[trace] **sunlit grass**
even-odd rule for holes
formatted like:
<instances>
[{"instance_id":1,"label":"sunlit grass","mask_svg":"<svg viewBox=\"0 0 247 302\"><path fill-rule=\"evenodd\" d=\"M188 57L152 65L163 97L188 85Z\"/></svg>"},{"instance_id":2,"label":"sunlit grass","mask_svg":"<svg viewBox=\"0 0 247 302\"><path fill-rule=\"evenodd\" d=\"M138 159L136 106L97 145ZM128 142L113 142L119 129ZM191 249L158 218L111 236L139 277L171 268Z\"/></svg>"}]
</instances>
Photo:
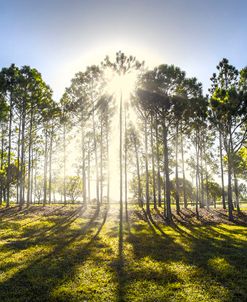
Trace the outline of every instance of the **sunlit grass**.
<instances>
[{"instance_id":1,"label":"sunlit grass","mask_svg":"<svg viewBox=\"0 0 247 302\"><path fill-rule=\"evenodd\" d=\"M153 210L152 217L148 219L141 210L134 206L130 206L128 222L124 220L123 239L123 246L119 245L119 228L118 205L111 205L109 211L106 205L102 205L99 209L95 206L84 207L80 206L62 207L33 207L19 214L16 209L9 212L1 212L0 233L0 301L138 301L247 301L246 289L247 279L247 231L246 226L223 223L214 223L206 224L199 221L183 222L167 225L162 218Z\"/></svg>"}]
</instances>

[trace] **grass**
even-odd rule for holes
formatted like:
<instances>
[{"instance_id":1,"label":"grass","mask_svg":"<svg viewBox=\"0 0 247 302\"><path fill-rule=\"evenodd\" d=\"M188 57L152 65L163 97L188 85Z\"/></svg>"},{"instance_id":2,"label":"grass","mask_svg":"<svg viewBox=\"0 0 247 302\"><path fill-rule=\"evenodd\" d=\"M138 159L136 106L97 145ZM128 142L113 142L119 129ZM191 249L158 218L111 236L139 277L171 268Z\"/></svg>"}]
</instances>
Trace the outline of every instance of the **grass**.
<instances>
[{"instance_id":1,"label":"grass","mask_svg":"<svg viewBox=\"0 0 247 302\"><path fill-rule=\"evenodd\" d=\"M195 220L192 210L182 211L181 215L174 216L174 223L167 225L158 211L152 210L152 217L147 217L143 211L134 206L130 206L128 220L124 221L122 234L120 234L118 210L118 205L103 205L99 208L92 206L76 206L32 206L19 212L17 208L0 209L0 302L29 301L81 301L180 301L247 301L247 227L241 219L236 223L229 224L222 211L204 211L200 221Z\"/></svg>"}]
</instances>

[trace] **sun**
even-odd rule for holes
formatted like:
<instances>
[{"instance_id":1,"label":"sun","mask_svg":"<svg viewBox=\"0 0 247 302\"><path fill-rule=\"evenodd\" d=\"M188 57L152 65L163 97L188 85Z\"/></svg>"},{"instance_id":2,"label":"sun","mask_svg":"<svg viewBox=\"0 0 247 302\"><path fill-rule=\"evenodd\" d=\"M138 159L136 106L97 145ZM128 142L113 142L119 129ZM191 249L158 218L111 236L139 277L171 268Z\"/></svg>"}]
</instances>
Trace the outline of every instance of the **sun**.
<instances>
[{"instance_id":1,"label":"sun","mask_svg":"<svg viewBox=\"0 0 247 302\"><path fill-rule=\"evenodd\" d=\"M130 96L136 88L137 80L137 72L135 71L131 71L131 72L121 75L117 74L113 72L108 77L106 86L105 90L108 94L112 95L116 95L121 93L124 99Z\"/></svg>"}]
</instances>

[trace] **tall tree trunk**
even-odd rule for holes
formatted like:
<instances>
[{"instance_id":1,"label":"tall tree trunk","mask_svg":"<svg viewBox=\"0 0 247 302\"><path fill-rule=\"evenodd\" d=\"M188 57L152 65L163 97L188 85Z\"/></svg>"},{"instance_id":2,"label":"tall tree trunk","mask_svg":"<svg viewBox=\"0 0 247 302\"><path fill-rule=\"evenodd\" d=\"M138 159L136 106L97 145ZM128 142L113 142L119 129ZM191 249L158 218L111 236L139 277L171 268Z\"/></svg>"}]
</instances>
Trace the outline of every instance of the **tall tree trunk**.
<instances>
[{"instance_id":1,"label":"tall tree trunk","mask_svg":"<svg viewBox=\"0 0 247 302\"><path fill-rule=\"evenodd\" d=\"M96 137L96 133L95 116L95 108L93 108L93 129L94 141L94 145L95 161L96 178L96 192L97 202L98 206L100 202L99 191L99 179L98 162L97 145Z\"/></svg>"},{"instance_id":2,"label":"tall tree trunk","mask_svg":"<svg viewBox=\"0 0 247 302\"><path fill-rule=\"evenodd\" d=\"M229 133L230 133L230 137L228 145L228 155L227 153L228 161L228 208L229 214L228 214L230 222L231 221L233 221L233 208L232 191L232 174L233 170L232 157L233 152L232 147L231 127L230 126Z\"/></svg>"},{"instance_id":3,"label":"tall tree trunk","mask_svg":"<svg viewBox=\"0 0 247 302\"><path fill-rule=\"evenodd\" d=\"M49 193L48 192L49 196L49 204L51 204L52 200L52 162L53 146L53 140L54 130L54 126L52 125L50 136L50 140L49 153L49 185L48 189Z\"/></svg>"},{"instance_id":4,"label":"tall tree trunk","mask_svg":"<svg viewBox=\"0 0 247 302\"><path fill-rule=\"evenodd\" d=\"M236 202L236 206L238 214L240 214L239 198L239 194L238 183L237 175L235 170L233 167L234 177L234 187Z\"/></svg>"},{"instance_id":5,"label":"tall tree trunk","mask_svg":"<svg viewBox=\"0 0 247 302\"><path fill-rule=\"evenodd\" d=\"M201 142L199 152L200 150L200 168L201 184L201 200L200 207L203 208L204 208L205 203L204 198L204 179L203 162L203 138L199 141Z\"/></svg>"},{"instance_id":6,"label":"tall tree trunk","mask_svg":"<svg viewBox=\"0 0 247 302\"><path fill-rule=\"evenodd\" d=\"M28 154L28 172L27 189L27 208L30 204L30 200L31 184L31 156L32 144L32 140L33 122L33 104L32 102L31 109L30 123L29 130L29 137Z\"/></svg>"},{"instance_id":7,"label":"tall tree trunk","mask_svg":"<svg viewBox=\"0 0 247 302\"><path fill-rule=\"evenodd\" d=\"M137 144L137 140L135 136L134 141L134 145L136 160L137 173L138 183L138 203L140 207L144 207L143 206L142 192L141 185L140 168L138 152Z\"/></svg>"},{"instance_id":8,"label":"tall tree trunk","mask_svg":"<svg viewBox=\"0 0 247 302\"><path fill-rule=\"evenodd\" d=\"M199 202L199 137L198 137L199 135L197 131L196 136L196 216L198 220L199 218L199 212L198 208Z\"/></svg>"},{"instance_id":9,"label":"tall tree trunk","mask_svg":"<svg viewBox=\"0 0 247 302\"><path fill-rule=\"evenodd\" d=\"M219 134L219 143L220 159L220 163L221 177L221 181L222 197L222 203L223 209L226 209L225 195L224 180L224 176L223 163L222 146L222 136L220 131Z\"/></svg>"},{"instance_id":10,"label":"tall tree trunk","mask_svg":"<svg viewBox=\"0 0 247 302\"><path fill-rule=\"evenodd\" d=\"M184 151L183 134L181 130L181 152L182 162L182 166L183 182L183 196L184 208L187 209L187 200L186 185L185 172L184 155Z\"/></svg>"},{"instance_id":11,"label":"tall tree trunk","mask_svg":"<svg viewBox=\"0 0 247 302\"><path fill-rule=\"evenodd\" d=\"M36 152L36 157L35 155L36 162L35 166L34 181L34 203L36 203L37 188L37 150Z\"/></svg>"},{"instance_id":12,"label":"tall tree trunk","mask_svg":"<svg viewBox=\"0 0 247 302\"><path fill-rule=\"evenodd\" d=\"M43 201L43 206L45 206L47 202L47 170L48 162L47 164L48 150L48 131L49 130L45 129L45 144L44 161L44 176L43 193L44 194Z\"/></svg>"},{"instance_id":13,"label":"tall tree trunk","mask_svg":"<svg viewBox=\"0 0 247 302\"><path fill-rule=\"evenodd\" d=\"M84 126L83 121L81 126L82 132L81 131L82 136L82 181L83 191L82 189L83 201L84 205L88 204L87 203L87 194L86 177L86 166L85 145L85 141Z\"/></svg>"},{"instance_id":14,"label":"tall tree trunk","mask_svg":"<svg viewBox=\"0 0 247 302\"><path fill-rule=\"evenodd\" d=\"M11 159L11 152L12 132L12 128L13 110L13 105L12 92L10 95L10 106L9 123L8 140L8 151L7 168L7 178L6 195L7 198L6 203L6 207L9 207L10 203L10 189L11 183L10 185L11 179L11 173L10 169Z\"/></svg>"},{"instance_id":15,"label":"tall tree trunk","mask_svg":"<svg viewBox=\"0 0 247 302\"><path fill-rule=\"evenodd\" d=\"M178 123L176 126L176 134L175 151L176 155L174 156L176 157L175 162L176 160L175 167L175 171L176 187L175 199L176 201L176 211L178 215L180 210L179 195L179 187L178 170Z\"/></svg>"},{"instance_id":16,"label":"tall tree trunk","mask_svg":"<svg viewBox=\"0 0 247 302\"><path fill-rule=\"evenodd\" d=\"M156 139L156 153L157 171L157 180L158 198L158 206L161 207L161 183L160 166L160 158L159 145L159 141L158 124L158 118L156 113L155 127Z\"/></svg>"},{"instance_id":17,"label":"tall tree trunk","mask_svg":"<svg viewBox=\"0 0 247 302\"><path fill-rule=\"evenodd\" d=\"M127 220L128 214L128 186L127 169L127 106L125 106L124 115L124 132L125 136L124 149L124 166L125 184L125 212L126 218Z\"/></svg>"},{"instance_id":18,"label":"tall tree trunk","mask_svg":"<svg viewBox=\"0 0 247 302\"><path fill-rule=\"evenodd\" d=\"M209 210L210 206L209 195L208 180L209 176L208 173L207 161L205 157L205 166L206 182L206 197L207 201L206 202L207 210ZM205 147L204 149L204 155L206 152Z\"/></svg>"},{"instance_id":19,"label":"tall tree trunk","mask_svg":"<svg viewBox=\"0 0 247 302\"><path fill-rule=\"evenodd\" d=\"M34 151L32 147L31 163L31 182L30 197L30 202L32 205L33 201L33 193L34 177Z\"/></svg>"},{"instance_id":20,"label":"tall tree trunk","mask_svg":"<svg viewBox=\"0 0 247 302\"><path fill-rule=\"evenodd\" d=\"M119 114L120 128L119 153L119 160L120 178L120 216L119 214L120 220L120 227L119 232L122 232L123 211L123 179L122 162L122 119L123 103L122 96L122 92L121 90L120 97L120 105Z\"/></svg>"},{"instance_id":21,"label":"tall tree trunk","mask_svg":"<svg viewBox=\"0 0 247 302\"><path fill-rule=\"evenodd\" d=\"M110 199L110 167L109 150L109 131L108 120L107 118L106 132L106 136L107 152L107 202L109 205Z\"/></svg>"},{"instance_id":22,"label":"tall tree trunk","mask_svg":"<svg viewBox=\"0 0 247 302\"><path fill-rule=\"evenodd\" d=\"M16 203L19 204L20 202L20 170L20 159L21 141L21 131L22 119L22 115L20 115L19 121L18 134L17 151L17 169L18 173L16 187Z\"/></svg>"},{"instance_id":23,"label":"tall tree trunk","mask_svg":"<svg viewBox=\"0 0 247 302\"><path fill-rule=\"evenodd\" d=\"M228 154L228 213L229 211L228 216L230 221L233 221L233 210L232 193L232 167L231 158L231 154Z\"/></svg>"},{"instance_id":24,"label":"tall tree trunk","mask_svg":"<svg viewBox=\"0 0 247 302\"><path fill-rule=\"evenodd\" d=\"M155 168L155 164L154 155L155 151L154 151L153 134L153 116L151 113L150 134L151 132L151 151L152 167L153 189L153 196L154 208L157 209L157 205L156 192L156 185Z\"/></svg>"},{"instance_id":25,"label":"tall tree trunk","mask_svg":"<svg viewBox=\"0 0 247 302\"><path fill-rule=\"evenodd\" d=\"M103 121L101 116L100 136L100 202L102 205L103 199Z\"/></svg>"},{"instance_id":26,"label":"tall tree trunk","mask_svg":"<svg viewBox=\"0 0 247 302\"><path fill-rule=\"evenodd\" d=\"M68 204L67 203L66 194L66 126L64 121L63 128L63 150L64 156L63 156L64 161L63 178L63 189L64 205Z\"/></svg>"},{"instance_id":27,"label":"tall tree trunk","mask_svg":"<svg viewBox=\"0 0 247 302\"><path fill-rule=\"evenodd\" d=\"M88 141L88 170L87 168L88 175L87 180L88 178L88 200L90 204L91 198L91 182L90 184L91 178L90 163L91 152L90 147L90 141Z\"/></svg>"},{"instance_id":28,"label":"tall tree trunk","mask_svg":"<svg viewBox=\"0 0 247 302\"><path fill-rule=\"evenodd\" d=\"M145 123L144 121L145 129L145 162L146 186L146 211L149 216L150 213L150 208L149 191L149 177L148 160L148 142L147 125L147 118L145 118Z\"/></svg>"},{"instance_id":29,"label":"tall tree trunk","mask_svg":"<svg viewBox=\"0 0 247 302\"><path fill-rule=\"evenodd\" d=\"M25 187L25 135L26 117L26 102L24 99L23 104L22 118L21 133L21 162L20 181L20 208L24 205Z\"/></svg>"},{"instance_id":30,"label":"tall tree trunk","mask_svg":"<svg viewBox=\"0 0 247 302\"><path fill-rule=\"evenodd\" d=\"M4 159L4 132L3 127L2 125L1 132L1 160L0 167L1 171L3 169ZM0 181L0 205L2 205L3 199L3 183L4 182Z\"/></svg>"},{"instance_id":31,"label":"tall tree trunk","mask_svg":"<svg viewBox=\"0 0 247 302\"><path fill-rule=\"evenodd\" d=\"M169 166L169 157L168 144L167 137L168 133L167 132L167 128L165 124L163 126L163 136L164 154L164 163L165 187L166 191L165 200L165 215L168 221L171 221L172 219L171 207L170 190L170 185Z\"/></svg>"}]
</instances>

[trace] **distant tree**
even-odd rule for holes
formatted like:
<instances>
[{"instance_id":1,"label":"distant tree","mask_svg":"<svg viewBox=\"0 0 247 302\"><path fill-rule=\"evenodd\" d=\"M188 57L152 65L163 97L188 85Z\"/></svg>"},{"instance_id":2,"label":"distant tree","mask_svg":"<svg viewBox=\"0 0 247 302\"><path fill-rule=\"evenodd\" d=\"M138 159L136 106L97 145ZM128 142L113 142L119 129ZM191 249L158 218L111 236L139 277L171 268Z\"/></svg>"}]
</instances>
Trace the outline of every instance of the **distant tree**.
<instances>
[{"instance_id":1,"label":"distant tree","mask_svg":"<svg viewBox=\"0 0 247 302\"><path fill-rule=\"evenodd\" d=\"M80 197L82 190L82 186L83 186L81 178L78 176L67 176L66 179L66 193L68 197L71 201L74 204L76 200Z\"/></svg>"}]
</instances>

